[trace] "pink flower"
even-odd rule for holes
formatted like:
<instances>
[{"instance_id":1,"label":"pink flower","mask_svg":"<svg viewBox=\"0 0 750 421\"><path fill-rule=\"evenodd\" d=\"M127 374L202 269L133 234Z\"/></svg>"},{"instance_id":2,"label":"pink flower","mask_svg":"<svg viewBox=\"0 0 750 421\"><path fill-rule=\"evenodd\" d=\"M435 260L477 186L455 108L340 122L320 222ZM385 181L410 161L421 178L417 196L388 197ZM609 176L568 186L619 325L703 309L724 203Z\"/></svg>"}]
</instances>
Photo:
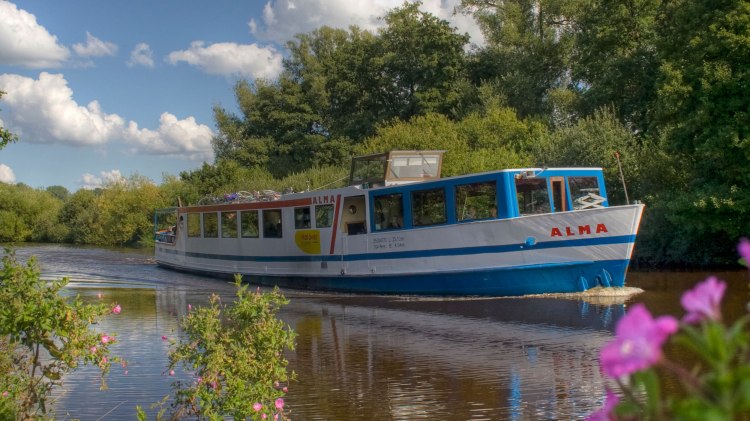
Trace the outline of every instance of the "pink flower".
<instances>
[{"instance_id":1,"label":"pink flower","mask_svg":"<svg viewBox=\"0 0 750 421\"><path fill-rule=\"evenodd\" d=\"M682 320L686 323L697 323L706 320L718 321L721 319L720 306L721 301L726 288L726 283L718 280L715 276L711 276L701 283L697 285L691 290L685 292L681 298L681 303L684 309L688 312Z\"/></svg>"},{"instance_id":2,"label":"pink flower","mask_svg":"<svg viewBox=\"0 0 750 421\"><path fill-rule=\"evenodd\" d=\"M593 413L587 417L587 421L609 421L612 412L619 402L619 397L609 390L608 389L604 405L601 409Z\"/></svg>"},{"instance_id":3,"label":"pink flower","mask_svg":"<svg viewBox=\"0 0 750 421\"><path fill-rule=\"evenodd\" d=\"M121 307L118 303L111 311L114 315L120 314L121 310Z\"/></svg>"},{"instance_id":4,"label":"pink flower","mask_svg":"<svg viewBox=\"0 0 750 421\"><path fill-rule=\"evenodd\" d=\"M3 391L2 395L3 397L7 397L9 393L8 391Z\"/></svg>"},{"instance_id":5,"label":"pink flower","mask_svg":"<svg viewBox=\"0 0 750 421\"><path fill-rule=\"evenodd\" d=\"M112 340L113 338L109 336L105 335L102 335L101 340L102 344L106 344Z\"/></svg>"},{"instance_id":6,"label":"pink flower","mask_svg":"<svg viewBox=\"0 0 750 421\"><path fill-rule=\"evenodd\" d=\"M286 386L282 388L282 391L286 393L288 392L288 386L287 388Z\"/></svg>"},{"instance_id":7,"label":"pink flower","mask_svg":"<svg viewBox=\"0 0 750 421\"><path fill-rule=\"evenodd\" d=\"M170 370L169 372L169 376L174 376L175 372L174 370Z\"/></svg>"},{"instance_id":8,"label":"pink flower","mask_svg":"<svg viewBox=\"0 0 750 421\"><path fill-rule=\"evenodd\" d=\"M284 407L284 402L283 398L279 398L275 400L275 406L278 410L282 410Z\"/></svg>"},{"instance_id":9,"label":"pink flower","mask_svg":"<svg viewBox=\"0 0 750 421\"><path fill-rule=\"evenodd\" d=\"M192 309L192 305L190 304L187 305L188 311L191 311Z\"/></svg>"},{"instance_id":10,"label":"pink flower","mask_svg":"<svg viewBox=\"0 0 750 421\"><path fill-rule=\"evenodd\" d=\"M746 238L742 238L739 243L737 247L738 247L738 251L740 255L745 261L746 266L750 267L750 241Z\"/></svg>"},{"instance_id":11,"label":"pink flower","mask_svg":"<svg viewBox=\"0 0 750 421\"><path fill-rule=\"evenodd\" d=\"M255 403L254 403L252 407L255 412L259 412L262 408L262 404L257 402Z\"/></svg>"},{"instance_id":12,"label":"pink flower","mask_svg":"<svg viewBox=\"0 0 750 421\"><path fill-rule=\"evenodd\" d=\"M600 364L605 374L613 378L619 378L650 367L661 360L662 356L661 347L670 335L678 330L678 322L674 317L664 316L654 319L650 313L643 304L636 304L618 323L616 329L616 339L602 348L600 356Z\"/></svg>"},{"instance_id":13,"label":"pink flower","mask_svg":"<svg viewBox=\"0 0 750 421\"><path fill-rule=\"evenodd\" d=\"M102 357L101 361L101 365L103 365L107 363L108 362L108 358L105 356L106 357Z\"/></svg>"},{"instance_id":14,"label":"pink flower","mask_svg":"<svg viewBox=\"0 0 750 421\"><path fill-rule=\"evenodd\" d=\"M97 352L97 347L95 346L93 346L89 348L89 351L93 354Z\"/></svg>"},{"instance_id":15,"label":"pink flower","mask_svg":"<svg viewBox=\"0 0 750 421\"><path fill-rule=\"evenodd\" d=\"M163 340L167 340L167 336L164 335L160 338Z\"/></svg>"},{"instance_id":16,"label":"pink flower","mask_svg":"<svg viewBox=\"0 0 750 421\"><path fill-rule=\"evenodd\" d=\"M261 416L261 417L263 420L267 419L267 414L263 413Z\"/></svg>"}]
</instances>

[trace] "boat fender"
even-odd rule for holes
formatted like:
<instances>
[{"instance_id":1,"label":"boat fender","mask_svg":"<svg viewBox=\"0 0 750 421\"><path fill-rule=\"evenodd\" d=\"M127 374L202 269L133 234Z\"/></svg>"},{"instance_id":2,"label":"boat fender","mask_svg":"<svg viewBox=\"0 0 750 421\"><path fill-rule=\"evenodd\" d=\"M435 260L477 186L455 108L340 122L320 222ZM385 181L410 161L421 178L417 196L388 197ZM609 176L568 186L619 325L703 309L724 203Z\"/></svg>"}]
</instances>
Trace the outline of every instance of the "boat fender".
<instances>
[{"instance_id":1,"label":"boat fender","mask_svg":"<svg viewBox=\"0 0 750 421\"><path fill-rule=\"evenodd\" d=\"M606 269L602 269L602 272L599 278L601 286L606 287L611 287L612 285L612 279L611 275Z\"/></svg>"},{"instance_id":2,"label":"boat fender","mask_svg":"<svg viewBox=\"0 0 750 421\"><path fill-rule=\"evenodd\" d=\"M579 288L581 291L585 291L589 289L588 281L587 280L584 276L580 276L578 279L578 284Z\"/></svg>"}]
</instances>

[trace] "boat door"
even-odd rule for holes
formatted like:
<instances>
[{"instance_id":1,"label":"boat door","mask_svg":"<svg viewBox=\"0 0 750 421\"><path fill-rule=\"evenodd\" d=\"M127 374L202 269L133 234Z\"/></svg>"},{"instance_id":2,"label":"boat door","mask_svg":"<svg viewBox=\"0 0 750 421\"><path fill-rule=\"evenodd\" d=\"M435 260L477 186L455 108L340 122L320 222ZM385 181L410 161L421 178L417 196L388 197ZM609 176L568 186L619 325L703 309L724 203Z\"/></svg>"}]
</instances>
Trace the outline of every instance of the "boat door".
<instances>
[{"instance_id":1,"label":"boat door","mask_svg":"<svg viewBox=\"0 0 750 421\"><path fill-rule=\"evenodd\" d=\"M563 212L568 210L567 201L567 197L564 177L550 177L550 182L552 194L552 201L554 208L554 212Z\"/></svg>"},{"instance_id":2,"label":"boat door","mask_svg":"<svg viewBox=\"0 0 750 421\"><path fill-rule=\"evenodd\" d=\"M342 246L340 250L342 259L342 268L348 272L351 269L357 271L366 269L366 261L351 262L356 266L350 268L350 263L343 261L344 255L366 253L366 236L367 230L366 203L364 195L344 197L340 222L342 242ZM365 265L361 268L357 267L361 264Z\"/></svg>"}]
</instances>

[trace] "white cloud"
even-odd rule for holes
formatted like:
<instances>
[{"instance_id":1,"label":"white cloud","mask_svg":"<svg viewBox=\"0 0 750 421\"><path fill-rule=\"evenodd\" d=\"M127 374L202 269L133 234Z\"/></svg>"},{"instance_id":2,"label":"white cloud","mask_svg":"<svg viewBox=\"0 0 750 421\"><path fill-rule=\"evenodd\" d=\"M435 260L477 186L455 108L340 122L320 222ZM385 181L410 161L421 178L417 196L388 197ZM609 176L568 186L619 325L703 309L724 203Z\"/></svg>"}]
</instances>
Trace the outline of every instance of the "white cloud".
<instances>
[{"instance_id":1,"label":"white cloud","mask_svg":"<svg viewBox=\"0 0 750 421\"><path fill-rule=\"evenodd\" d=\"M389 10L403 5L403 0L310 0L294 3L290 0L270 0L264 7L262 24L253 19L248 22L250 32L260 39L280 43L292 40L295 34L309 32L324 25L336 28L347 28L352 25L375 32L384 22L380 19ZM423 0L421 9L449 22L461 33L467 32L471 37L471 42L481 46L485 42L478 26L472 17L453 13L456 6L460 5L460 0Z\"/></svg>"},{"instance_id":2,"label":"white cloud","mask_svg":"<svg viewBox=\"0 0 750 421\"><path fill-rule=\"evenodd\" d=\"M57 37L52 35L42 26L38 24L34 15L18 8L15 4L0 0L0 52L0 65L18 65L31 68L58 67L69 57L70 53L65 46L58 44Z\"/></svg>"},{"instance_id":3,"label":"white cloud","mask_svg":"<svg viewBox=\"0 0 750 421\"><path fill-rule=\"evenodd\" d=\"M13 171L11 168L4 164L0 164L0 182L10 184L15 184L16 179Z\"/></svg>"},{"instance_id":4,"label":"white cloud","mask_svg":"<svg viewBox=\"0 0 750 421\"><path fill-rule=\"evenodd\" d=\"M118 50L118 46L115 44L110 42L106 42L99 39L92 35L87 30L86 35L86 44L77 43L72 46L73 50L80 56L89 57L114 56Z\"/></svg>"},{"instance_id":5,"label":"white cloud","mask_svg":"<svg viewBox=\"0 0 750 421\"><path fill-rule=\"evenodd\" d=\"M188 50L176 51L169 54L167 58L168 62L174 65L180 62L184 62L197 67L210 74L226 75L227 76L238 75L251 78L274 78L280 73L282 66L282 55L272 47L261 47L255 44L217 43L206 46L203 41L194 41Z\"/></svg>"},{"instance_id":6,"label":"white cloud","mask_svg":"<svg viewBox=\"0 0 750 421\"><path fill-rule=\"evenodd\" d=\"M7 106L9 121L5 122L10 130L18 135L22 141L32 143L54 143L81 146L101 145L121 139L131 145L134 153L180 156L190 159L205 160L211 158L212 150L210 141L213 134L209 127L196 122L192 116L181 120L169 113L162 113L158 130L139 129L137 123L132 121L126 123L124 119L116 114L105 114L97 101L92 101L86 107L77 104L73 98L73 93L62 75L42 72L38 80L18 75L0 74L0 90L8 92L2 99Z\"/></svg>"},{"instance_id":7,"label":"white cloud","mask_svg":"<svg viewBox=\"0 0 750 421\"><path fill-rule=\"evenodd\" d=\"M0 89L8 93L2 98L9 106L9 125L17 127L16 131L23 140L33 143L65 143L73 145L96 145L108 142L120 131L125 121L118 115L104 113L97 101L92 101L85 107L77 104L73 98L73 94L62 74L53 74L41 72L38 80L18 75L8 74L0 74Z\"/></svg>"},{"instance_id":8,"label":"white cloud","mask_svg":"<svg viewBox=\"0 0 750 421\"><path fill-rule=\"evenodd\" d=\"M109 184L119 183L125 180L120 171L116 169L109 171L101 171L99 176L88 173L84 173L78 183L81 187L81 188L90 190L103 187Z\"/></svg>"},{"instance_id":9,"label":"white cloud","mask_svg":"<svg viewBox=\"0 0 750 421\"><path fill-rule=\"evenodd\" d=\"M135 47L131 53L130 58L126 63L128 67L141 66L153 68L154 66L153 52L148 44L144 43L138 43Z\"/></svg>"},{"instance_id":10,"label":"white cloud","mask_svg":"<svg viewBox=\"0 0 750 421\"><path fill-rule=\"evenodd\" d=\"M130 122L126 128L125 139L134 146L132 151L157 155L185 155L194 160L209 160L212 156L212 150L211 139L214 133L208 126L196 123L194 117L189 117L183 120L178 120L176 116L166 112L161 115L159 128L155 131L147 129L139 129L135 122Z\"/></svg>"}]
</instances>

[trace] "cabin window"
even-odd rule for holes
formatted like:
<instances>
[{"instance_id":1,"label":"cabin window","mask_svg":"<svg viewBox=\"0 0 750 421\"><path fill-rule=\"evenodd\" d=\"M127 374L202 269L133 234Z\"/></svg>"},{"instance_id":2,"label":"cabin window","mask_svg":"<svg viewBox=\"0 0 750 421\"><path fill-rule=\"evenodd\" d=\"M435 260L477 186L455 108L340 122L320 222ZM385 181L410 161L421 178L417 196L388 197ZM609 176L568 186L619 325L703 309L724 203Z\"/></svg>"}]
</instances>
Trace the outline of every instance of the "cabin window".
<instances>
[{"instance_id":1,"label":"cabin window","mask_svg":"<svg viewBox=\"0 0 750 421\"><path fill-rule=\"evenodd\" d=\"M334 215L334 207L332 204L316 205L315 210L316 228L328 228L332 226Z\"/></svg>"},{"instance_id":2,"label":"cabin window","mask_svg":"<svg viewBox=\"0 0 750 421\"><path fill-rule=\"evenodd\" d=\"M398 193L397 194L383 195L374 197L374 204L375 230L399 229L403 227L403 201L402 194Z\"/></svg>"},{"instance_id":3,"label":"cabin window","mask_svg":"<svg viewBox=\"0 0 750 421\"><path fill-rule=\"evenodd\" d=\"M546 178L518 178L515 180L516 188L516 193L520 214L525 215L547 213L551 211Z\"/></svg>"},{"instance_id":4,"label":"cabin window","mask_svg":"<svg viewBox=\"0 0 750 421\"><path fill-rule=\"evenodd\" d=\"M412 205L412 221L414 227L440 224L444 224L446 221L445 190L441 188L429 190L419 191L415 191L411 193Z\"/></svg>"},{"instance_id":5,"label":"cabin window","mask_svg":"<svg viewBox=\"0 0 750 421\"><path fill-rule=\"evenodd\" d=\"M597 177L569 177L568 180L569 189L574 210L584 209L597 207L601 207L601 203L605 201L604 197L600 196L600 190Z\"/></svg>"},{"instance_id":6,"label":"cabin window","mask_svg":"<svg viewBox=\"0 0 750 421\"><path fill-rule=\"evenodd\" d=\"M236 238L238 233L237 226L237 212L221 212L221 226L222 238Z\"/></svg>"},{"instance_id":7,"label":"cabin window","mask_svg":"<svg viewBox=\"0 0 750 421\"><path fill-rule=\"evenodd\" d=\"M281 217L282 213L280 209L275 209L271 210L263 210L263 234L264 238L282 238L282 224Z\"/></svg>"},{"instance_id":8,"label":"cabin window","mask_svg":"<svg viewBox=\"0 0 750 421\"><path fill-rule=\"evenodd\" d=\"M187 220L187 228L189 237L201 237L201 213L189 213Z\"/></svg>"},{"instance_id":9,"label":"cabin window","mask_svg":"<svg viewBox=\"0 0 750 421\"><path fill-rule=\"evenodd\" d=\"M456 217L459 222L463 221L492 218L497 218L496 187L496 181L490 181L484 182L461 185L456 186L456 198L455 202L456 208Z\"/></svg>"},{"instance_id":10,"label":"cabin window","mask_svg":"<svg viewBox=\"0 0 750 421\"><path fill-rule=\"evenodd\" d=\"M241 214L241 234L243 238L258 238L259 234L258 211L242 211Z\"/></svg>"},{"instance_id":11,"label":"cabin window","mask_svg":"<svg viewBox=\"0 0 750 421\"><path fill-rule=\"evenodd\" d=\"M203 234L204 238L218 238L218 214L214 212L215 213L203 213Z\"/></svg>"},{"instance_id":12,"label":"cabin window","mask_svg":"<svg viewBox=\"0 0 750 421\"><path fill-rule=\"evenodd\" d=\"M304 207L302 208L295 208L294 211L295 225L295 229L307 229L311 227L311 222L310 207Z\"/></svg>"},{"instance_id":13,"label":"cabin window","mask_svg":"<svg viewBox=\"0 0 750 421\"><path fill-rule=\"evenodd\" d=\"M435 156L430 156L418 155L416 156L400 156L391 158L390 167L391 177L395 179L413 178L437 178L440 167L439 157Z\"/></svg>"}]
</instances>

